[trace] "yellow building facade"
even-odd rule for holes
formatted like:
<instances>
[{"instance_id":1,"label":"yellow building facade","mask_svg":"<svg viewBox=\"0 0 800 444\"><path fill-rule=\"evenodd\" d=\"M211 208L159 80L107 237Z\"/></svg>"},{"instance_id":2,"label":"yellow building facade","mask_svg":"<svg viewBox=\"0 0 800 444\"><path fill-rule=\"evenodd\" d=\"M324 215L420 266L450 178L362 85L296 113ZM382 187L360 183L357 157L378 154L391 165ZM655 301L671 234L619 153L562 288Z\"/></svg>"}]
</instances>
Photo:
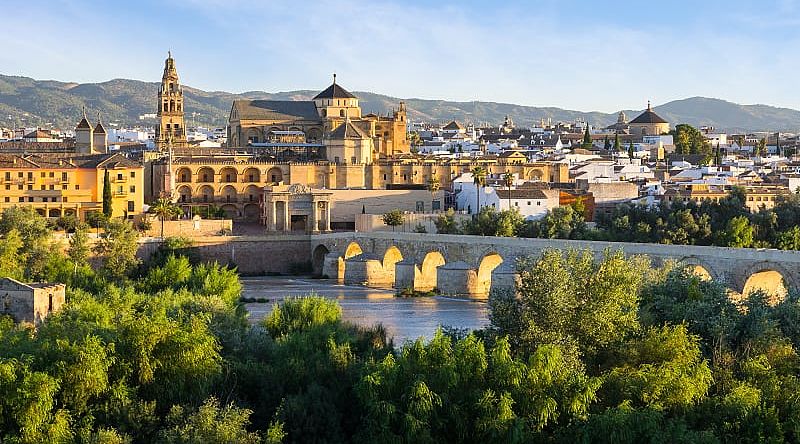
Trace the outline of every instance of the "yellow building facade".
<instances>
[{"instance_id":1,"label":"yellow building facade","mask_svg":"<svg viewBox=\"0 0 800 444\"><path fill-rule=\"evenodd\" d=\"M568 166L562 163L548 162L525 163L496 160L441 160L399 159L376 162L369 164L338 164L326 162L311 162L273 163L256 161L251 157L242 155L225 157L218 156L200 157L195 156L175 157L171 163L163 160L153 164L153 176L165 179L155 181L154 195L171 194L166 188L170 182L170 174L174 179L174 197L179 205L186 207L197 205L214 205L221 208L231 218L257 221L259 216L259 206L264 186L281 183L286 185L299 184L309 186L315 189L355 189L384 190L393 188L414 186L424 189L432 179L437 179L442 190L451 188L452 180L478 166L483 166L491 174L500 175L510 172L525 180L557 182L569 182Z\"/></svg>"},{"instance_id":2,"label":"yellow building facade","mask_svg":"<svg viewBox=\"0 0 800 444\"><path fill-rule=\"evenodd\" d=\"M44 217L54 218L65 216L75 216L84 221L88 213L102 211L102 200L105 171L108 171L112 189L112 217L132 217L142 214L144 203L144 171L142 165L119 154L47 154L14 155L8 154L0 155L0 210L12 207L31 207Z\"/></svg>"}]
</instances>

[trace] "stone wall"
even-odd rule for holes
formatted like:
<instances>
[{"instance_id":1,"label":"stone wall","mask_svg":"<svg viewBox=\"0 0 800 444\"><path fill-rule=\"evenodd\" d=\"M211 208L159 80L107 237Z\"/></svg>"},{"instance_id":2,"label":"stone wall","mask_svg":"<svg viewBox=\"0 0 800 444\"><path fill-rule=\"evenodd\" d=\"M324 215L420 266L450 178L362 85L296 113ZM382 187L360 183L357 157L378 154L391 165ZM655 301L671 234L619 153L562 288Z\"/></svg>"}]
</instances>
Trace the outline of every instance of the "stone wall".
<instances>
[{"instance_id":1,"label":"stone wall","mask_svg":"<svg viewBox=\"0 0 800 444\"><path fill-rule=\"evenodd\" d=\"M231 219L209 220L211 219L200 219L198 220L170 220L164 221L164 237L171 237L179 236L184 237L196 237L215 236L224 231L230 233L233 227ZM161 236L161 222L157 217L151 216L147 218L151 224L151 229L145 232L145 236L156 237Z\"/></svg>"},{"instance_id":2,"label":"stone wall","mask_svg":"<svg viewBox=\"0 0 800 444\"><path fill-rule=\"evenodd\" d=\"M262 275L274 273L291 274L305 270L310 273L310 237L301 235L296 236L289 235L285 236L221 236L192 238L192 253L197 254L202 261L216 261L222 264L231 264L237 266L240 273L244 275ZM141 238L138 256L145 261L157 250L161 243L160 239L152 238Z\"/></svg>"}]
</instances>

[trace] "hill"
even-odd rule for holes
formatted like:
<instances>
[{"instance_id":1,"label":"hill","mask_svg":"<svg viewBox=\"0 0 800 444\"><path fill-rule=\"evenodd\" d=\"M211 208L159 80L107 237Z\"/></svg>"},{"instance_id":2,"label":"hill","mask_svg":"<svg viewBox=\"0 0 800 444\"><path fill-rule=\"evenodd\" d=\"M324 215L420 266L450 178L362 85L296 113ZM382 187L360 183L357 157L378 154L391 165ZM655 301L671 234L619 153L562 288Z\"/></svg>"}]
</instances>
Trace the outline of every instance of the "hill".
<instances>
[{"instance_id":1,"label":"hill","mask_svg":"<svg viewBox=\"0 0 800 444\"><path fill-rule=\"evenodd\" d=\"M105 82L83 84L0 75L0 122L2 126L22 125L29 126L51 124L57 127L69 128L76 124L84 105L92 115L100 111L105 122L124 125L153 124L153 119L139 119L142 115L154 113L158 83L124 79L116 79ZM670 102L654 108L656 112L673 124L688 123L696 126L707 125L722 130L737 130L800 131L800 111L763 105L741 105L717 99L696 97ZM571 121L582 117L597 126L606 126L616 121L617 113L586 112L549 107L538 107L481 101L461 102L410 98L406 101L412 121L443 122L455 119L464 122L499 124L507 114L519 125L528 125L550 117L554 121ZM257 91L236 94L220 91L206 91L184 86L187 122L220 127L225 123L233 100L239 98L289 100L308 100L319 91L306 90L272 93ZM369 92L353 91L361 99L362 111L386 114L402 99ZM626 110L629 119L635 117L642 110Z\"/></svg>"}]
</instances>

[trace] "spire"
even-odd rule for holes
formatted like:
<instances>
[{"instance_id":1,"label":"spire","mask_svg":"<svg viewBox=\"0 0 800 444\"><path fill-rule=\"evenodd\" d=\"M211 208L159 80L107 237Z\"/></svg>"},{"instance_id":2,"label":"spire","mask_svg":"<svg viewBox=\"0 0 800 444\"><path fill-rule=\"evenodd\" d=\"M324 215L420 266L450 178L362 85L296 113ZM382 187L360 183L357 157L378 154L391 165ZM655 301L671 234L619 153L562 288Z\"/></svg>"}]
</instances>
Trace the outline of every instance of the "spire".
<instances>
[{"instance_id":1,"label":"spire","mask_svg":"<svg viewBox=\"0 0 800 444\"><path fill-rule=\"evenodd\" d=\"M336 74L334 71L333 76L333 85L336 85Z\"/></svg>"},{"instance_id":2,"label":"spire","mask_svg":"<svg viewBox=\"0 0 800 444\"><path fill-rule=\"evenodd\" d=\"M652 111L651 107L651 103L649 99L647 103L647 111Z\"/></svg>"}]
</instances>

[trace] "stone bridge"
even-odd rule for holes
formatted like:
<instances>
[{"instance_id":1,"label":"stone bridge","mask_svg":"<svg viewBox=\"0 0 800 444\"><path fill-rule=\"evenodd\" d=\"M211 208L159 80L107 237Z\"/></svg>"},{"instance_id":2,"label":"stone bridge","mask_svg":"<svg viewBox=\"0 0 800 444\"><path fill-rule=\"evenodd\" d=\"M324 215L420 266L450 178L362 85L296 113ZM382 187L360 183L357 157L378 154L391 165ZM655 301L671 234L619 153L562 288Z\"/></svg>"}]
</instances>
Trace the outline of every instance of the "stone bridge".
<instances>
[{"instance_id":1,"label":"stone bridge","mask_svg":"<svg viewBox=\"0 0 800 444\"><path fill-rule=\"evenodd\" d=\"M359 284L376 287L411 288L422 291L437 289L442 293L477 298L486 298L492 288L513 288L516 276L515 259L522 257L539 255L544 249L566 249L591 250L598 258L608 249L621 250L627 255L647 255L656 265L671 259L690 267L700 276L720 281L734 291L744 294L759 288L774 294L800 289L800 252L765 249L742 249L714 247L542 239L533 239L406 233L373 232L369 233L334 233L310 236L311 257L315 273L338 279L346 284Z\"/></svg>"}]
</instances>

